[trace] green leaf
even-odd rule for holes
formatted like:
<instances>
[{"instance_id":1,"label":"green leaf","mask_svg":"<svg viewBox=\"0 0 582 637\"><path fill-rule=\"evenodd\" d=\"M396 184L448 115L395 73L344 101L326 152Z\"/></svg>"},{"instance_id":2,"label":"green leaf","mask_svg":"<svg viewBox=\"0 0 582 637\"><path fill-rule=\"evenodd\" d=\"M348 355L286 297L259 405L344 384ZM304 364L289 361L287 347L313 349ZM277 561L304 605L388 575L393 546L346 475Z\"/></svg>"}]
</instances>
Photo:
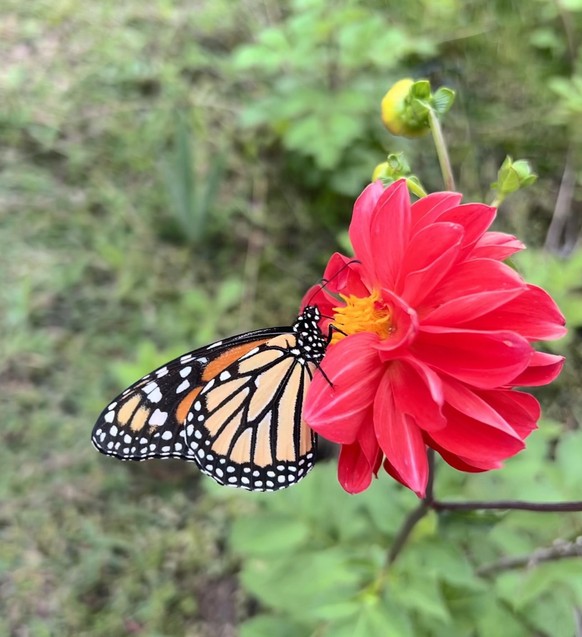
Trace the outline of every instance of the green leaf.
<instances>
[{"instance_id":1,"label":"green leaf","mask_svg":"<svg viewBox=\"0 0 582 637\"><path fill-rule=\"evenodd\" d=\"M475 625L477 629L479 637L498 637L501 635L515 637L532 637L531 632L526 625L521 623L518 618L497 600L492 597L487 597L479 607L478 611L474 616Z\"/></svg>"},{"instance_id":2,"label":"green leaf","mask_svg":"<svg viewBox=\"0 0 582 637\"><path fill-rule=\"evenodd\" d=\"M233 526L230 539L233 550L241 555L250 556L260 556L273 554L288 553L304 544L309 535L309 529L303 521L295 520L288 516L269 513L264 513L241 518L235 520Z\"/></svg>"},{"instance_id":3,"label":"green leaf","mask_svg":"<svg viewBox=\"0 0 582 637\"><path fill-rule=\"evenodd\" d=\"M582 579L582 561L578 558L570 558L552 562L542 563L534 566L522 573L521 584L516 593L515 602L519 607L536 602L550 591L561 590L561 597L568 590L568 579L577 580Z\"/></svg>"},{"instance_id":4,"label":"green leaf","mask_svg":"<svg viewBox=\"0 0 582 637\"><path fill-rule=\"evenodd\" d=\"M401 608L389 601L377 599L363 604L358 614L346 621L332 624L325 635L331 637L411 637L415 634L409 617Z\"/></svg>"},{"instance_id":5,"label":"green leaf","mask_svg":"<svg viewBox=\"0 0 582 637\"><path fill-rule=\"evenodd\" d=\"M455 97L455 91L446 87L441 87L432 95L433 106L438 115L441 116L448 112L454 103Z\"/></svg>"},{"instance_id":6,"label":"green leaf","mask_svg":"<svg viewBox=\"0 0 582 637\"><path fill-rule=\"evenodd\" d=\"M302 637L307 634L305 627L296 624L287 617L282 617L271 615L259 615L245 621L240 627L239 637Z\"/></svg>"},{"instance_id":7,"label":"green leaf","mask_svg":"<svg viewBox=\"0 0 582 637\"><path fill-rule=\"evenodd\" d=\"M335 548L317 552L285 554L281 559L254 560L246 563L241 573L241 581L248 591L273 608L297 614L303 617L316 616L319 608L324 605L343 602L356 594L361 586L361 576L352 564L352 552Z\"/></svg>"},{"instance_id":8,"label":"green leaf","mask_svg":"<svg viewBox=\"0 0 582 637\"><path fill-rule=\"evenodd\" d=\"M431 542L430 546L430 550L423 551L423 560L426 571L439 580L465 589L480 590L483 585L481 581L475 574L472 566L465 554L459 549L451 544L441 541L439 542Z\"/></svg>"},{"instance_id":9,"label":"green leaf","mask_svg":"<svg viewBox=\"0 0 582 637\"><path fill-rule=\"evenodd\" d=\"M570 637L576 634L576 630L572 600L559 589L546 589L544 593L532 604L523 609L521 614L527 621L529 626L533 626L537 628L544 634L553 637Z\"/></svg>"},{"instance_id":10,"label":"green leaf","mask_svg":"<svg viewBox=\"0 0 582 637\"><path fill-rule=\"evenodd\" d=\"M390 597L398 606L427 615L446 624L450 623L451 619L439 586L433 577L420 570L413 572L400 572L394 576L390 593Z\"/></svg>"},{"instance_id":11,"label":"green leaf","mask_svg":"<svg viewBox=\"0 0 582 637\"><path fill-rule=\"evenodd\" d=\"M579 489L582 482L582 430L568 432L562 435L559 441L556 451L556 460L561 471L561 479L565 485L575 489Z\"/></svg>"}]
</instances>

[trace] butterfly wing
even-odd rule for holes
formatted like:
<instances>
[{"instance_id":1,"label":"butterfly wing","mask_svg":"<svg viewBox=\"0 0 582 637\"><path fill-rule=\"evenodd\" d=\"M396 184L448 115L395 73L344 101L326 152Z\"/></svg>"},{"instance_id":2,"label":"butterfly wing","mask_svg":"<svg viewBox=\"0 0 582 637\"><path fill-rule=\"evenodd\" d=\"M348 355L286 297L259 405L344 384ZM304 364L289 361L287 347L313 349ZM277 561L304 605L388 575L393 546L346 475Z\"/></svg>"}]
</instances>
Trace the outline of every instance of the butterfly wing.
<instances>
[{"instance_id":1,"label":"butterfly wing","mask_svg":"<svg viewBox=\"0 0 582 637\"><path fill-rule=\"evenodd\" d=\"M187 417L186 436L189 454L193 456L202 471L221 484L257 491L274 491L291 486L307 474L315 462L316 436L302 418L303 404L316 364L302 357L295 334L288 333L276 336L250 350L216 375L200 390Z\"/></svg>"},{"instance_id":2,"label":"butterfly wing","mask_svg":"<svg viewBox=\"0 0 582 637\"><path fill-rule=\"evenodd\" d=\"M303 405L311 379L324 354L328 341L318 329L319 311L314 307L306 307L291 328L271 328L239 335L190 352L145 376L122 393L102 412L93 430L92 442L100 452L125 460L141 460L172 457L196 462L202 471L221 484L257 491L274 491L291 486L307 474L315 462L316 436L302 419Z\"/></svg>"},{"instance_id":3,"label":"butterfly wing","mask_svg":"<svg viewBox=\"0 0 582 637\"><path fill-rule=\"evenodd\" d=\"M186 418L197 395L206 384L236 360L280 333L287 328L273 328L248 333L226 339L188 353L166 364L140 379L112 401L99 417L92 431L92 442L99 452L125 460L142 460L171 457L194 461L194 452L186 446L185 433Z\"/></svg>"}]
</instances>

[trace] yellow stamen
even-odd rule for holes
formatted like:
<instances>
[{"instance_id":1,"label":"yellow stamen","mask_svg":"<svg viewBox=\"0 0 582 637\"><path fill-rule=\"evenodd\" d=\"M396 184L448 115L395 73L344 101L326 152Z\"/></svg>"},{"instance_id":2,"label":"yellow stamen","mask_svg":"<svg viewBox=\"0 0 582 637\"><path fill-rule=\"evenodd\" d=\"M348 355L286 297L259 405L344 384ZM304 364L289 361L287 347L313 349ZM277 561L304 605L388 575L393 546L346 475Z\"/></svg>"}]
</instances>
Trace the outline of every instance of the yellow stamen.
<instances>
[{"instance_id":1,"label":"yellow stamen","mask_svg":"<svg viewBox=\"0 0 582 637\"><path fill-rule=\"evenodd\" d=\"M345 302L345 306L334 308L334 314L333 325L340 331L334 331L330 344L335 344L345 336L361 332L369 332L376 333L383 341L390 335L392 327L390 310L381 300L380 293L376 290L368 297L361 298L352 295L348 296L340 295Z\"/></svg>"}]
</instances>

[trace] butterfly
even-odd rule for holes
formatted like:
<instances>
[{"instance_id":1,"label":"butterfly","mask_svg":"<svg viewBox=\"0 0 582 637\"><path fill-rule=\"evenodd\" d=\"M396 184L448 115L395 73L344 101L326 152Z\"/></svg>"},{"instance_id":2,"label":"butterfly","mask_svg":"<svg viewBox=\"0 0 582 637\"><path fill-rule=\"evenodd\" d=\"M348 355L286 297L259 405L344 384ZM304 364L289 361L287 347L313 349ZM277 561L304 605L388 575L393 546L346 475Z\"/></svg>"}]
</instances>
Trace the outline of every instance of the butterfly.
<instances>
[{"instance_id":1,"label":"butterfly","mask_svg":"<svg viewBox=\"0 0 582 637\"><path fill-rule=\"evenodd\" d=\"M316 459L317 438L302 418L303 405L309 385L323 358L331 336L324 336L318 325L321 315L319 309L314 305L305 307L292 326L261 329L231 337L190 352L166 364L137 381L111 402L99 416L92 433L92 443L101 453L121 459L139 461L154 458L176 458L195 462L202 471L220 484L255 491L274 491L291 486L303 478L312 468Z\"/></svg>"}]
</instances>

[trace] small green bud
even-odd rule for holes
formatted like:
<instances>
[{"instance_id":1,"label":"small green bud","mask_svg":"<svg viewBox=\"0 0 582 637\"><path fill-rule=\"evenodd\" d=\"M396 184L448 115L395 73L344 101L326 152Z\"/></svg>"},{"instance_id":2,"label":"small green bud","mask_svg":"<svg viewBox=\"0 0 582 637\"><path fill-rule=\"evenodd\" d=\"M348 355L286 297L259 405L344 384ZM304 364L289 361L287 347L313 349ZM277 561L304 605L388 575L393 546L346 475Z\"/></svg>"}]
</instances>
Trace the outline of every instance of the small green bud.
<instances>
[{"instance_id":1,"label":"small green bud","mask_svg":"<svg viewBox=\"0 0 582 637\"><path fill-rule=\"evenodd\" d=\"M418 197L422 197L426 195L420 181L417 176L411 174L411 168L403 153L393 153L388 156L386 161L379 164L375 167L372 176L372 181L376 181L377 179L381 179L384 185L387 186L402 178L406 179L407 185L410 192Z\"/></svg>"},{"instance_id":2,"label":"small green bud","mask_svg":"<svg viewBox=\"0 0 582 637\"><path fill-rule=\"evenodd\" d=\"M509 155L505 159L498 172L497 181L491 184L491 188L498 193L494 204L498 205L509 195L532 184L537 180L537 176L533 171L527 160L518 160L514 162Z\"/></svg>"}]
</instances>

